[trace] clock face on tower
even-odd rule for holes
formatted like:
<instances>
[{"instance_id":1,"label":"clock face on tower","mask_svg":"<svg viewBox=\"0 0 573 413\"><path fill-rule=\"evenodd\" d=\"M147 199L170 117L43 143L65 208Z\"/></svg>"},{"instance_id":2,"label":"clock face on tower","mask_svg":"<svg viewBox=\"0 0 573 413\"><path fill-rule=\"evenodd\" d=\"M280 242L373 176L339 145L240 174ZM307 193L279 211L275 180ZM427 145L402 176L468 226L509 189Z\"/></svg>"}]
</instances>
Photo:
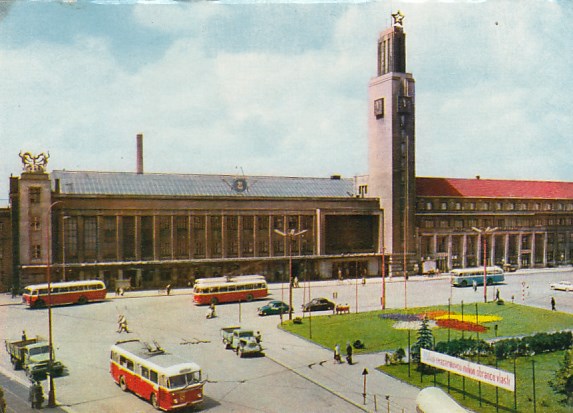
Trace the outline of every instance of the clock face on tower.
<instances>
[{"instance_id":1,"label":"clock face on tower","mask_svg":"<svg viewBox=\"0 0 573 413\"><path fill-rule=\"evenodd\" d=\"M398 97L398 108L397 108L399 113L410 113L412 109L412 102L410 97L405 96L402 96Z\"/></svg>"},{"instance_id":2,"label":"clock face on tower","mask_svg":"<svg viewBox=\"0 0 573 413\"><path fill-rule=\"evenodd\" d=\"M377 119L385 117L384 116L384 100L385 99L381 98L374 101L374 114Z\"/></svg>"}]
</instances>

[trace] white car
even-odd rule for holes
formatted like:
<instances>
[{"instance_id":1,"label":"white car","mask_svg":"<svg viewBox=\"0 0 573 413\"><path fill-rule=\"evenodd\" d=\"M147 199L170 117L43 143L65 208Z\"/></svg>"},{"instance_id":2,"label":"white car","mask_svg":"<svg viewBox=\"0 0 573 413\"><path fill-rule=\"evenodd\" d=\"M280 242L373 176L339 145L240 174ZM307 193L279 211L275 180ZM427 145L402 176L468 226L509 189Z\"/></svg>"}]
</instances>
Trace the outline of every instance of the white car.
<instances>
[{"instance_id":1,"label":"white car","mask_svg":"<svg viewBox=\"0 0 573 413\"><path fill-rule=\"evenodd\" d=\"M573 283L568 281L561 281L559 282L550 284L550 288L554 290L571 291L573 291Z\"/></svg>"}]
</instances>

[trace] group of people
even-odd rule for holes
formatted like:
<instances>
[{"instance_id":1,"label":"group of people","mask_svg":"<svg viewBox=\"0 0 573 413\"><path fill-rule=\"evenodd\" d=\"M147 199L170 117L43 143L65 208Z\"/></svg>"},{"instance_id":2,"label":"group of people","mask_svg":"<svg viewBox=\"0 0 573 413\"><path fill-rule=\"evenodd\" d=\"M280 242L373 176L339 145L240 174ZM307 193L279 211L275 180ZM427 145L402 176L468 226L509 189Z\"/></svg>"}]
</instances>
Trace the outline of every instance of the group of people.
<instances>
[{"instance_id":1,"label":"group of people","mask_svg":"<svg viewBox=\"0 0 573 413\"><path fill-rule=\"evenodd\" d=\"M346 349L346 360L349 365L353 365L352 356L353 351L351 343L350 342L347 342ZM338 364L342 364L340 344L339 346L338 342L335 346L334 351L334 362Z\"/></svg>"}]
</instances>

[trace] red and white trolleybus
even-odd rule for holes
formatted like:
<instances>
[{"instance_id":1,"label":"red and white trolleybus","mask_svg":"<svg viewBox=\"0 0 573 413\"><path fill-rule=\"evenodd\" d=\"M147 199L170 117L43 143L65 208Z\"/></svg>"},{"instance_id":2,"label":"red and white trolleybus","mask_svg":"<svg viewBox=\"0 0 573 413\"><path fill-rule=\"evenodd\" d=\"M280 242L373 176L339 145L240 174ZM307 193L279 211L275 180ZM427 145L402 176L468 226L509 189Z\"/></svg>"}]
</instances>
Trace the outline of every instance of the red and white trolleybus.
<instances>
[{"instance_id":1,"label":"red and white trolleybus","mask_svg":"<svg viewBox=\"0 0 573 413\"><path fill-rule=\"evenodd\" d=\"M148 401L158 410L171 411L201 403L203 399L203 389L205 381L202 377L201 368L195 363L186 361L175 355L166 352L155 343L151 346L137 339L116 342L111 348L110 372L114 380L124 392L130 391Z\"/></svg>"},{"instance_id":2,"label":"red and white trolleybus","mask_svg":"<svg viewBox=\"0 0 573 413\"><path fill-rule=\"evenodd\" d=\"M107 290L105 284L99 280L85 280L83 281L75 281L51 283L51 292L49 293L47 283L26 286L23 293L22 298L24 303L33 308L41 308L48 305L83 304L90 302L106 300Z\"/></svg>"},{"instance_id":3,"label":"red and white trolleybus","mask_svg":"<svg viewBox=\"0 0 573 413\"><path fill-rule=\"evenodd\" d=\"M251 301L254 299L263 298L268 295L268 287L265 277L260 275L244 275L240 276L233 276L206 278L196 279L193 291L195 304L215 304L228 302Z\"/></svg>"}]
</instances>

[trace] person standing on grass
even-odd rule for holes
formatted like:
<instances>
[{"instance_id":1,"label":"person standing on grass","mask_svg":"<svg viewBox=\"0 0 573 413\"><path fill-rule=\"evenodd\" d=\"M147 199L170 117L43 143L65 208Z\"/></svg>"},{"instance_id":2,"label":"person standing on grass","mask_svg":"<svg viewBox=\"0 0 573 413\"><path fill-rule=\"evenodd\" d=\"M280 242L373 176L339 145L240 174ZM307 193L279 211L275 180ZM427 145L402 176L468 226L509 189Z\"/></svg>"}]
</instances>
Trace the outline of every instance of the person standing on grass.
<instances>
[{"instance_id":1,"label":"person standing on grass","mask_svg":"<svg viewBox=\"0 0 573 413\"><path fill-rule=\"evenodd\" d=\"M556 311L556 303L554 298L552 295L550 302L551 306L551 310L554 311Z\"/></svg>"}]
</instances>

